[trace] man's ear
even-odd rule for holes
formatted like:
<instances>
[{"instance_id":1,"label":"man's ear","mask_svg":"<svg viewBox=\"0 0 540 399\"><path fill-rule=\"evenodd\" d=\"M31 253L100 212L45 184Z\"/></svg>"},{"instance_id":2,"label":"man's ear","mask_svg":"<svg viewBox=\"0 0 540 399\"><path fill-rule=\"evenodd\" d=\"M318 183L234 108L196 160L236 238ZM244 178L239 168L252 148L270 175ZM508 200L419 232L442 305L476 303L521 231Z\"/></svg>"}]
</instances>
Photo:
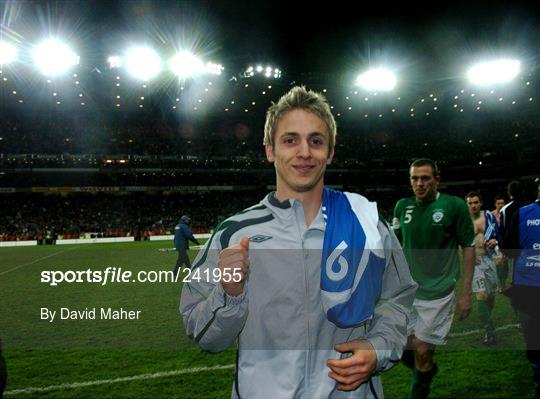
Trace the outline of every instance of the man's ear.
<instances>
[{"instance_id":1,"label":"man's ear","mask_svg":"<svg viewBox=\"0 0 540 399\"><path fill-rule=\"evenodd\" d=\"M332 148L329 152L329 156L328 156L326 164L329 165L330 165L333 159L334 153L334 147L332 147Z\"/></svg>"},{"instance_id":2,"label":"man's ear","mask_svg":"<svg viewBox=\"0 0 540 399\"><path fill-rule=\"evenodd\" d=\"M274 162L274 158L273 149L271 145L270 144L266 144L265 147L266 156L268 161L270 162Z\"/></svg>"}]
</instances>

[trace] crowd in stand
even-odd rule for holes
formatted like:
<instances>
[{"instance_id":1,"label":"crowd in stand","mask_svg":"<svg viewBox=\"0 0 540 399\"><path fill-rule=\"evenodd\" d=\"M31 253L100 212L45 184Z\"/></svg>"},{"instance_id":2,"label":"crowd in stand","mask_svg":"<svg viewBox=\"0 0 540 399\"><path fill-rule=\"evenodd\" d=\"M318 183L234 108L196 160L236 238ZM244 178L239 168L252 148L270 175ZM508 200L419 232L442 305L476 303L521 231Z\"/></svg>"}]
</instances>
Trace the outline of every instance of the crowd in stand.
<instances>
[{"instance_id":1,"label":"crowd in stand","mask_svg":"<svg viewBox=\"0 0 540 399\"><path fill-rule=\"evenodd\" d=\"M59 239L105 237L120 237L133 236L136 240L147 239L153 235L161 235L172 234L181 215L191 215L193 233L208 233L223 220L261 200L267 192L266 188L260 190L242 191L175 193L72 193L68 194L14 193L0 195L0 207L2 214L0 221L0 241L36 240L42 243L51 243ZM381 215L390 220L394 204L398 198L409 195L408 186L404 185L391 192L371 190L363 194L371 200L377 202ZM485 185L482 191L487 209L491 204L491 199L505 192L505 184ZM448 187L446 191L463 197L472 187L461 186L459 187ZM351 191L358 191L351 187Z\"/></svg>"},{"instance_id":2,"label":"crowd in stand","mask_svg":"<svg viewBox=\"0 0 540 399\"><path fill-rule=\"evenodd\" d=\"M0 120L0 189L40 187L128 186L153 187L154 193L44 195L36 193L0 194L0 241L23 240L53 241L59 238L76 238L88 233L97 237L130 236L147 239L150 235L171 233L180 216L187 213L192 217L194 232L207 232L221 220L261 199L274 179L274 169L265 159L262 137L264 115L191 121L162 117L154 113L116 114L27 113L4 114ZM540 157L540 120L538 116L510 112L499 118L493 114L487 117L410 120L387 120L339 119L336 154L327 174L326 183L361 193L378 202L383 214L389 215L396 200L407 194L406 175L409 162L415 158L426 156L437 160L443 172L443 181L468 181L469 187L450 187L454 194L462 196L468 191L480 188L478 183L497 180L482 193L487 200L503 193L506 182L516 177L537 173L537 161ZM236 192L218 191L210 192L163 194L181 187L194 191L196 186L247 186L250 191Z\"/></svg>"},{"instance_id":3,"label":"crowd in stand","mask_svg":"<svg viewBox=\"0 0 540 399\"><path fill-rule=\"evenodd\" d=\"M128 162L124 167L183 167L212 169L222 167L260 168L265 159L262 144L262 126L255 126L250 121L224 124L213 121L198 125L176 121L167 123L162 120L142 117L131 120L120 118L109 121L98 121L77 117L59 116L55 118L43 118L36 116L5 115L0 122L0 165L7 167L76 167L101 166L108 157L121 154ZM519 161L537 159L540 146L540 122L535 119L517 115L501 121L480 121L460 124L432 123L384 124L377 126L350 123L340 126L334 164L338 168L366 167L370 168L399 166L406 159L428 155L444 164L468 166L472 163L498 163L510 160ZM55 155L48 158L42 154Z\"/></svg>"},{"instance_id":4,"label":"crowd in stand","mask_svg":"<svg viewBox=\"0 0 540 399\"><path fill-rule=\"evenodd\" d=\"M152 235L172 234L181 215L191 215L194 233L207 233L226 217L243 209L253 202L255 194L219 193L210 193L176 194L166 195L162 194L132 193L125 195L99 194L47 195L35 193L21 193L0 195L0 206L3 216L0 220L0 241L35 240L42 242L51 242L58 239L93 237L121 237L132 236L138 239L145 239Z\"/></svg>"}]
</instances>

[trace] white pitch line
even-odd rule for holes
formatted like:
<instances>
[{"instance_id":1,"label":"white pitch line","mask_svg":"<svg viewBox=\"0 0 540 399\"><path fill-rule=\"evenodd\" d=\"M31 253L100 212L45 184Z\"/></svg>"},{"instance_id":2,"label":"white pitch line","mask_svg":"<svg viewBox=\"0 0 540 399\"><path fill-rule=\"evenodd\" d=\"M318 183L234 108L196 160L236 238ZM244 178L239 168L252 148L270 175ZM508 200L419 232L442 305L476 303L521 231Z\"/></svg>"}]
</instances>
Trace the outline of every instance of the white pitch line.
<instances>
[{"instance_id":1,"label":"white pitch line","mask_svg":"<svg viewBox=\"0 0 540 399\"><path fill-rule=\"evenodd\" d=\"M222 370L234 368L234 364L209 367L200 367L187 369L175 370L164 372L142 374L133 376L116 378L114 379L100 380L62 384L43 387L33 387L21 389L11 390L4 393L5 396L15 396L23 394L30 394L43 393L52 391L79 388L99 385L152 379L168 377L210 371Z\"/></svg>"},{"instance_id":2,"label":"white pitch line","mask_svg":"<svg viewBox=\"0 0 540 399\"><path fill-rule=\"evenodd\" d=\"M68 251L71 251L75 249L80 248L80 245L76 247L70 248L42 257L30 262L23 264L17 266L11 269L5 270L7 271L0 272L0 275L6 274L10 272L18 269L22 267L30 265L41 261L48 258L64 253Z\"/></svg>"},{"instance_id":3,"label":"white pitch line","mask_svg":"<svg viewBox=\"0 0 540 399\"><path fill-rule=\"evenodd\" d=\"M449 333L449 338L466 336L476 334L483 332L485 330L477 329L473 330L456 333ZM518 328L521 326L518 324L507 324L509 325L504 325L496 328L495 330L498 331L505 330L513 328Z\"/></svg>"}]
</instances>

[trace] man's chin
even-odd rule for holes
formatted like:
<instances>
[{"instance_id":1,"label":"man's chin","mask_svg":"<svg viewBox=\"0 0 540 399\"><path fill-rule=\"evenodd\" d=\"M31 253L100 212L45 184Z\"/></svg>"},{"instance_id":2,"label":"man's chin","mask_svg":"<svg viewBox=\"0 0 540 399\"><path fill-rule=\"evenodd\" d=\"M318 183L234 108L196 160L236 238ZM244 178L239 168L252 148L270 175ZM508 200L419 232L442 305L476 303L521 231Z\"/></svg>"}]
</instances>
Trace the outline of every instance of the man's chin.
<instances>
[{"instance_id":1,"label":"man's chin","mask_svg":"<svg viewBox=\"0 0 540 399\"><path fill-rule=\"evenodd\" d=\"M315 188L316 184L309 183L311 184L301 185L297 185L293 187L294 191L302 193L311 191L312 190Z\"/></svg>"},{"instance_id":2,"label":"man's chin","mask_svg":"<svg viewBox=\"0 0 540 399\"><path fill-rule=\"evenodd\" d=\"M291 186L294 190L294 191L302 193L312 191L318 184L321 180L322 179L315 179L317 180L304 181L304 182L300 181L294 182L296 183Z\"/></svg>"}]
</instances>

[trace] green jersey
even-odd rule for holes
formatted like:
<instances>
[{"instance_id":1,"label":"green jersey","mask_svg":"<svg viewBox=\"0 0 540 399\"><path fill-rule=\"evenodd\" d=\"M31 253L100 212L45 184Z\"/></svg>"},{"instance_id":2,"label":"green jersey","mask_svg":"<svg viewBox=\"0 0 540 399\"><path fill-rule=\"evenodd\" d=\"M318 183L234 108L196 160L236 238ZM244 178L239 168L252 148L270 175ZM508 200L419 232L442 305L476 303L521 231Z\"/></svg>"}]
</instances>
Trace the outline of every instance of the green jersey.
<instances>
[{"instance_id":1,"label":"green jersey","mask_svg":"<svg viewBox=\"0 0 540 399\"><path fill-rule=\"evenodd\" d=\"M401 243L413 278L419 285L416 295L418 299L427 300L438 299L447 295L454 289L460 268L458 246L469 247L473 245L474 237L474 230L472 220L465 201L457 197L442 193L438 193L435 200L427 203L418 202L414 197L401 199L395 206L392 226Z\"/></svg>"}]
</instances>

